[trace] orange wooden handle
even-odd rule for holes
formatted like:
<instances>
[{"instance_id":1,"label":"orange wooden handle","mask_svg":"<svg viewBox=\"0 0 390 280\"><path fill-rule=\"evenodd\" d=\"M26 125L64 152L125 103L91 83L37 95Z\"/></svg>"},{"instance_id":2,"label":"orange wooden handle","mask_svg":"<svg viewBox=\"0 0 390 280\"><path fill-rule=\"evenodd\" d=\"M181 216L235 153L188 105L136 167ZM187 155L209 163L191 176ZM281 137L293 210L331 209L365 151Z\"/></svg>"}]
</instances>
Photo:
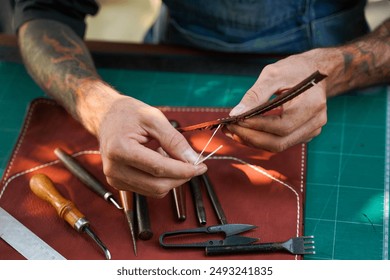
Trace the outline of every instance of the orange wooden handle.
<instances>
[{"instance_id":1,"label":"orange wooden handle","mask_svg":"<svg viewBox=\"0 0 390 280\"><path fill-rule=\"evenodd\" d=\"M56 210L59 216L69 223L74 228L79 219L84 218L84 216L75 206L72 202L64 198L58 191L55 187L51 179L47 175L43 174L35 174L30 180L30 187L34 194L40 198L50 203Z\"/></svg>"}]
</instances>

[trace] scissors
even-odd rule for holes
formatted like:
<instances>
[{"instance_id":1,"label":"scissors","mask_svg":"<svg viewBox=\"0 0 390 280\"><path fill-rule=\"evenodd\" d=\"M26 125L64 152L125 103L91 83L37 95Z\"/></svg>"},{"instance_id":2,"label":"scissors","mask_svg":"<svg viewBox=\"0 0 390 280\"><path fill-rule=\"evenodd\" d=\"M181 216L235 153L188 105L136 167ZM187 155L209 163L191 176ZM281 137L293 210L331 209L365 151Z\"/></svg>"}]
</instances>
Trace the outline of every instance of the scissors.
<instances>
[{"instance_id":1,"label":"scissors","mask_svg":"<svg viewBox=\"0 0 390 280\"><path fill-rule=\"evenodd\" d=\"M238 235L239 234L256 228L258 227L253 225L247 224L226 224L222 225L218 225L188 229L166 232L160 235L159 241L161 246L165 248L201 248L221 246L225 246L244 245L253 243L259 240L258 238L247 237ZM225 237L224 239L215 239L207 240L202 242L186 243L166 243L164 238L175 236L179 238L179 240L184 238L182 235L195 234L217 234L220 233L224 233Z\"/></svg>"},{"instance_id":2,"label":"scissors","mask_svg":"<svg viewBox=\"0 0 390 280\"><path fill-rule=\"evenodd\" d=\"M225 125L235 123L242 120L247 119L260 114L263 114L282 105L288 101L296 97L327 77L327 76L323 74L318 71L316 71L309 76L305 79L291 88L283 92L276 97L248 111L236 116L231 117L221 118L216 120L204 122L193 125L182 127L176 128L180 133L184 132L196 130L209 129L211 130L215 128L220 125Z\"/></svg>"}]
</instances>

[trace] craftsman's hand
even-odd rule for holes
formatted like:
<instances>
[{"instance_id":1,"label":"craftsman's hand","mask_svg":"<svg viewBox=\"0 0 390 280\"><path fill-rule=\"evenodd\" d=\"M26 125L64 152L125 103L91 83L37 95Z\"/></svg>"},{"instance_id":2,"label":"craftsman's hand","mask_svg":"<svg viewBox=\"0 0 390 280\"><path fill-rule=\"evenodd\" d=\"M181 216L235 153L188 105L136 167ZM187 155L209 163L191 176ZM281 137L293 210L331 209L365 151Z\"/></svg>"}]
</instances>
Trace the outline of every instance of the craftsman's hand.
<instances>
[{"instance_id":1,"label":"craftsman's hand","mask_svg":"<svg viewBox=\"0 0 390 280\"><path fill-rule=\"evenodd\" d=\"M309 141L320 133L322 128L327 121L326 104L327 100L324 81L316 85L299 96L283 105L281 109L276 111L272 114L256 116L240 122L237 124L227 126L224 130L225 134L230 137L239 142L253 147L260 148L274 152L280 152L296 144ZM294 55L267 66L264 68L255 84L249 89L240 102L230 113L231 116L240 114L267 101L274 93L279 92L292 87L307 77L318 69L309 52L308 54Z\"/></svg>"},{"instance_id":2,"label":"craftsman's hand","mask_svg":"<svg viewBox=\"0 0 390 280\"><path fill-rule=\"evenodd\" d=\"M160 198L166 195L172 188L182 185L193 177L206 172L207 168L204 164L194 165L198 155L190 146L184 137L172 127L161 111L132 98L125 96L118 96L115 101L109 104L109 109L104 115L100 124L98 135L100 142L100 147L104 170L108 183L117 189L133 191L145 195ZM170 157L145 146L153 139L157 141L156 149L160 146Z\"/></svg>"}]
</instances>

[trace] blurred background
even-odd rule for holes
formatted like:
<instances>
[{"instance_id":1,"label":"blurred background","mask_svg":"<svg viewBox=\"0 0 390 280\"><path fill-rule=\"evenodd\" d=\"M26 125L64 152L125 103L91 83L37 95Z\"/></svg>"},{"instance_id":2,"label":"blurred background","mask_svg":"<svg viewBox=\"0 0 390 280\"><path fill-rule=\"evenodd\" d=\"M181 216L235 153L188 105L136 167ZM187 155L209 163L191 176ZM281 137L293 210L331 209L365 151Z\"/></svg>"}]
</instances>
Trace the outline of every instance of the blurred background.
<instances>
[{"instance_id":1,"label":"blurred background","mask_svg":"<svg viewBox=\"0 0 390 280\"><path fill-rule=\"evenodd\" d=\"M146 32L158 15L161 7L161 0L99 0L101 7L100 11L96 16L88 18L87 39L105 40L127 42L140 42ZM369 0L366 11L366 16L371 28L375 28L379 24L386 18L390 16L390 0Z\"/></svg>"},{"instance_id":2,"label":"blurred background","mask_svg":"<svg viewBox=\"0 0 390 280\"><path fill-rule=\"evenodd\" d=\"M162 6L161 0L97 0L102 8L97 15L87 19L88 26L86 39L97 40L120 42L141 42L145 33L158 16ZM368 4L366 10L366 16L371 28L375 28L379 24L386 18L390 16L390 0L368 0ZM10 9L10 0L0 0L0 33L12 33L11 18L9 11Z\"/></svg>"}]
</instances>

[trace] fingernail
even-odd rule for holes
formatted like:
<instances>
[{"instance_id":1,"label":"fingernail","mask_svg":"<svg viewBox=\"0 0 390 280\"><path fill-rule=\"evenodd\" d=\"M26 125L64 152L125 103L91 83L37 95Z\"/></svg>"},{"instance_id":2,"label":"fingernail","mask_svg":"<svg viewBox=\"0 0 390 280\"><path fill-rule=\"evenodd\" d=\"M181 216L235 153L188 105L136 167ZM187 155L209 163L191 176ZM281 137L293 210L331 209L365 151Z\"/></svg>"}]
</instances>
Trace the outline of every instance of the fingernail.
<instances>
[{"instance_id":1,"label":"fingernail","mask_svg":"<svg viewBox=\"0 0 390 280\"><path fill-rule=\"evenodd\" d=\"M224 131L224 134L228 137L232 139L233 139L233 134L228 130Z\"/></svg>"},{"instance_id":2,"label":"fingernail","mask_svg":"<svg viewBox=\"0 0 390 280\"><path fill-rule=\"evenodd\" d=\"M195 165L196 171L196 175L194 176L198 176L204 174L207 170L208 169L206 165L204 164L198 164L200 165Z\"/></svg>"},{"instance_id":3,"label":"fingernail","mask_svg":"<svg viewBox=\"0 0 390 280\"><path fill-rule=\"evenodd\" d=\"M187 149L183 154L183 155L185 159L188 163L193 163L191 164L195 163L198 158L198 154L193 150L191 149Z\"/></svg>"},{"instance_id":4,"label":"fingernail","mask_svg":"<svg viewBox=\"0 0 390 280\"><path fill-rule=\"evenodd\" d=\"M159 147L157 150L160 154L166 157L170 157L169 156L162 148L163 147Z\"/></svg>"},{"instance_id":5,"label":"fingernail","mask_svg":"<svg viewBox=\"0 0 390 280\"><path fill-rule=\"evenodd\" d=\"M231 116L239 115L240 114L244 112L245 112L246 107L242 104L239 104L233 108L229 114Z\"/></svg>"}]
</instances>

